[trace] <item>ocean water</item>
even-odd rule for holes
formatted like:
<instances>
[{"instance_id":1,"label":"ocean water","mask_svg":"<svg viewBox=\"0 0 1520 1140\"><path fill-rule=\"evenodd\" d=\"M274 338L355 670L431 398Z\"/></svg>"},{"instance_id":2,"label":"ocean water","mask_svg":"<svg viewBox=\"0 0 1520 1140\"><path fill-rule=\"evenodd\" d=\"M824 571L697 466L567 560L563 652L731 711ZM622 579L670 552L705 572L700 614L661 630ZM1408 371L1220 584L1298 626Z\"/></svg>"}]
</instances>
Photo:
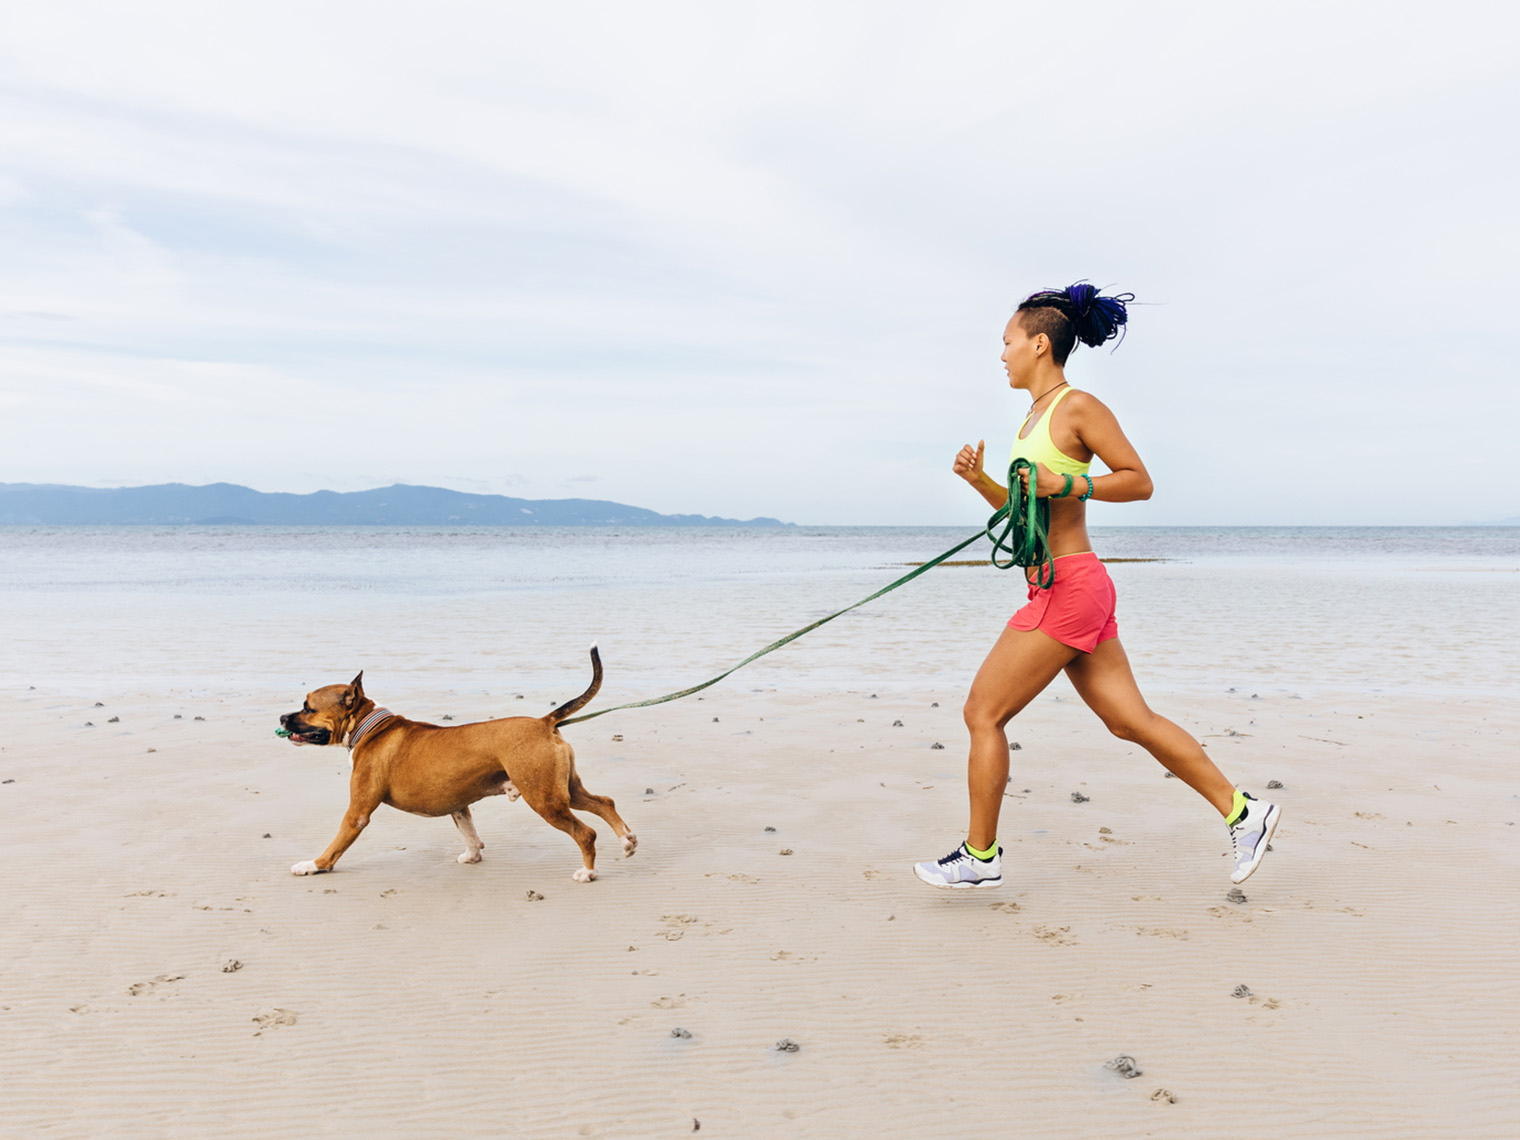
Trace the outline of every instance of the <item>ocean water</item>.
<instances>
[{"instance_id":1,"label":"ocean water","mask_svg":"<svg viewBox=\"0 0 1520 1140\"><path fill-rule=\"evenodd\" d=\"M104 686L216 693L303 690L366 670L371 683L538 696L577 692L587 676L586 645L597 639L608 671L604 701L636 699L696 683L774 639L859 598L973 533L970 528L78 528L0 527L0 686L84 691ZM1474 528L1102 528L1093 532L1096 548L1109 563L1119 591L1120 634L1146 690L1399 691L1513 694L1520 672L1509 643L1520 629L1520 528ZM1019 576L983 566L947 566L822 628L723 683L745 687L961 691L1025 592ZM986 558L980 543L956 558Z\"/></svg>"}]
</instances>

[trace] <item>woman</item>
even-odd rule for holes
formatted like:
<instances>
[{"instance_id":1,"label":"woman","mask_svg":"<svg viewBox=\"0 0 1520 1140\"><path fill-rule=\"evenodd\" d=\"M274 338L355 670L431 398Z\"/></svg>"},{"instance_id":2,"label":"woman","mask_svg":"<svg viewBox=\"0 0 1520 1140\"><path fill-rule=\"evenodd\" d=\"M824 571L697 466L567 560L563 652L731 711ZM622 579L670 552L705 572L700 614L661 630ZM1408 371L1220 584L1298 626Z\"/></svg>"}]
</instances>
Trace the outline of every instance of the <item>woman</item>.
<instances>
[{"instance_id":1,"label":"woman","mask_svg":"<svg viewBox=\"0 0 1520 1140\"><path fill-rule=\"evenodd\" d=\"M1116 632L1114 585L1092 549L1086 525L1086 500L1123 502L1149 499L1152 480L1110 409L1090 394L1069 387L1063 364L1078 341L1095 347L1120 334L1132 295L1104 297L1092 286L1081 282L1064 290L1037 292L1022 302L1005 328L1003 359L1011 387L1029 393L1032 403L1012 452L1036 464L1035 495L1050 500L1048 540L1055 578L1043 589L1030 569L1029 603L1012 617L976 675L963 713L971 738L968 767L970 826L966 840L946 857L914 867L919 879L939 888L995 887L1002 883L997 827L1009 766L1005 725L1063 670L1081 698L1116 736L1139 744L1222 813L1237 854L1231 881L1242 882L1256 870L1278 823L1280 808L1235 790L1192 737L1145 705ZM961 449L953 468L995 508L1005 504L1009 491L983 470L984 441ZM1110 469L1107 475L1087 474L1095 455Z\"/></svg>"}]
</instances>

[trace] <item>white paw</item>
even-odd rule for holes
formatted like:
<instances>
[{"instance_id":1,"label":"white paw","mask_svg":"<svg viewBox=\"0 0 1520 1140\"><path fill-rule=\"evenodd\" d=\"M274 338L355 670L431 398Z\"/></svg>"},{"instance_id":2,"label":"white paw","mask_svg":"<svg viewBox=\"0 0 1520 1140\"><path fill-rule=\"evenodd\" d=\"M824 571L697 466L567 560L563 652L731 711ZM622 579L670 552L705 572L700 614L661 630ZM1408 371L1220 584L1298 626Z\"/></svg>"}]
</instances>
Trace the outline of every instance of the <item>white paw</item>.
<instances>
[{"instance_id":1,"label":"white paw","mask_svg":"<svg viewBox=\"0 0 1520 1140\"><path fill-rule=\"evenodd\" d=\"M572 878L578 882L589 882L595 880L597 877L595 870L583 867L574 872Z\"/></svg>"},{"instance_id":2,"label":"white paw","mask_svg":"<svg viewBox=\"0 0 1520 1140\"><path fill-rule=\"evenodd\" d=\"M504 788L504 792L511 803L519 799L521 794L513 782L509 779Z\"/></svg>"},{"instance_id":3,"label":"white paw","mask_svg":"<svg viewBox=\"0 0 1520 1140\"><path fill-rule=\"evenodd\" d=\"M638 842L637 837L634 833L630 832L622 838L622 845L625 858L633 855L637 849Z\"/></svg>"},{"instance_id":4,"label":"white paw","mask_svg":"<svg viewBox=\"0 0 1520 1140\"><path fill-rule=\"evenodd\" d=\"M291 874L301 876L323 873L314 860L308 860L294 864L291 868Z\"/></svg>"},{"instance_id":5,"label":"white paw","mask_svg":"<svg viewBox=\"0 0 1520 1140\"><path fill-rule=\"evenodd\" d=\"M479 850L471 850L460 853L457 857L457 861L462 864L470 864L482 862L482 856Z\"/></svg>"}]
</instances>

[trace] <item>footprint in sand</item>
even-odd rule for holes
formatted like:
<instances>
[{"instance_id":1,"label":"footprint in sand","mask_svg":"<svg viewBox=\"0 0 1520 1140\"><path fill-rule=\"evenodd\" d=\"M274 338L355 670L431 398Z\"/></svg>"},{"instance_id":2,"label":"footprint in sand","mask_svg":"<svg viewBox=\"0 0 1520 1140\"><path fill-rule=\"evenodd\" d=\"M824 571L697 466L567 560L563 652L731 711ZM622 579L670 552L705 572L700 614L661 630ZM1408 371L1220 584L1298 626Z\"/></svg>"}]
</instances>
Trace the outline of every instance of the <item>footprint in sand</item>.
<instances>
[{"instance_id":1,"label":"footprint in sand","mask_svg":"<svg viewBox=\"0 0 1520 1140\"><path fill-rule=\"evenodd\" d=\"M1069 926L1053 927L1037 925L1032 931L1032 936L1051 945L1062 946L1076 944L1077 940L1071 935Z\"/></svg>"},{"instance_id":2,"label":"footprint in sand","mask_svg":"<svg viewBox=\"0 0 1520 1140\"><path fill-rule=\"evenodd\" d=\"M296 1011L280 1008L273 1008L256 1015L252 1020L259 1027L252 1036L258 1037L266 1030L297 1024L298 1016Z\"/></svg>"},{"instance_id":3,"label":"footprint in sand","mask_svg":"<svg viewBox=\"0 0 1520 1140\"><path fill-rule=\"evenodd\" d=\"M686 932L686 928L698 921L696 916L686 914L662 915L660 920L665 923L667 928L663 931L659 932L659 936L669 941L676 941L682 939Z\"/></svg>"},{"instance_id":4,"label":"footprint in sand","mask_svg":"<svg viewBox=\"0 0 1520 1140\"><path fill-rule=\"evenodd\" d=\"M1007 913L1016 913L1020 911L1020 907L1018 903L1010 901L989 904L989 909Z\"/></svg>"},{"instance_id":5,"label":"footprint in sand","mask_svg":"<svg viewBox=\"0 0 1520 1140\"><path fill-rule=\"evenodd\" d=\"M674 997L663 996L650 1003L650 1007L665 1010L682 1008L688 1003L685 994L681 994Z\"/></svg>"},{"instance_id":6,"label":"footprint in sand","mask_svg":"<svg viewBox=\"0 0 1520 1140\"><path fill-rule=\"evenodd\" d=\"M883 1039L887 1047L895 1049L917 1049L923 1047L924 1039L921 1035L911 1034L887 1034Z\"/></svg>"},{"instance_id":7,"label":"footprint in sand","mask_svg":"<svg viewBox=\"0 0 1520 1140\"><path fill-rule=\"evenodd\" d=\"M1178 929L1154 927L1136 927L1137 935L1156 937L1167 937L1182 940L1189 940L1189 932L1184 929Z\"/></svg>"},{"instance_id":8,"label":"footprint in sand","mask_svg":"<svg viewBox=\"0 0 1520 1140\"><path fill-rule=\"evenodd\" d=\"M154 992L163 986L182 980L185 975L160 975L150 981L137 983L128 987L126 992L131 996L143 996Z\"/></svg>"},{"instance_id":9,"label":"footprint in sand","mask_svg":"<svg viewBox=\"0 0 1520 1140\"><path fill-rule=\"evenodd\" d=\"M1207 908L1208 913L1218 918L1248 923L1253 921L1251 914L1231 907L1212 906Z\"/></svg>"}]
</instances>

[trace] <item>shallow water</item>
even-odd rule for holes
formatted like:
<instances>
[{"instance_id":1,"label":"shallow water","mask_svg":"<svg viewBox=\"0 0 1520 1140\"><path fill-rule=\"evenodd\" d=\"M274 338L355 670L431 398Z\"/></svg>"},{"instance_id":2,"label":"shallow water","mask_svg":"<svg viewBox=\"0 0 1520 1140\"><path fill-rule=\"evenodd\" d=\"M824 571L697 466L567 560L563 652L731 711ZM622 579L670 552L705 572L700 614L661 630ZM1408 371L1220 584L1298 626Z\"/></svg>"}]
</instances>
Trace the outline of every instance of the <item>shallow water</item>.
<instances>
[{"instance_id":1,"label":"shallow water","mask_svg":"<svg viewBox=\"0 0 1520 1140\"><path fill-rule=\"evenodd\" d=\"M270 687L296 692L367 669L369 677L478 691L575 691L585 682L587 642L599 640L608 671L604 700L635 699L697 682L791 630L856 600L971 533L947 528L604 529L600 528L58 528L0 527L0 684L81 689L103 685L226 691ZM1520 528L1103 528L1093 537L1104 557L1163 560L1114 563L1121 635L1145 688L1162 690L1253 688L1305 693L1329 689L1461 693L1514 692L1520 673L1506 642L1520 626ZM981 566L943 567L788 646L724 683L748 688L963 687L1023 594L1017 576ZM985 557L980 543L957 558Z\"/></svg>"}]
</instances>

